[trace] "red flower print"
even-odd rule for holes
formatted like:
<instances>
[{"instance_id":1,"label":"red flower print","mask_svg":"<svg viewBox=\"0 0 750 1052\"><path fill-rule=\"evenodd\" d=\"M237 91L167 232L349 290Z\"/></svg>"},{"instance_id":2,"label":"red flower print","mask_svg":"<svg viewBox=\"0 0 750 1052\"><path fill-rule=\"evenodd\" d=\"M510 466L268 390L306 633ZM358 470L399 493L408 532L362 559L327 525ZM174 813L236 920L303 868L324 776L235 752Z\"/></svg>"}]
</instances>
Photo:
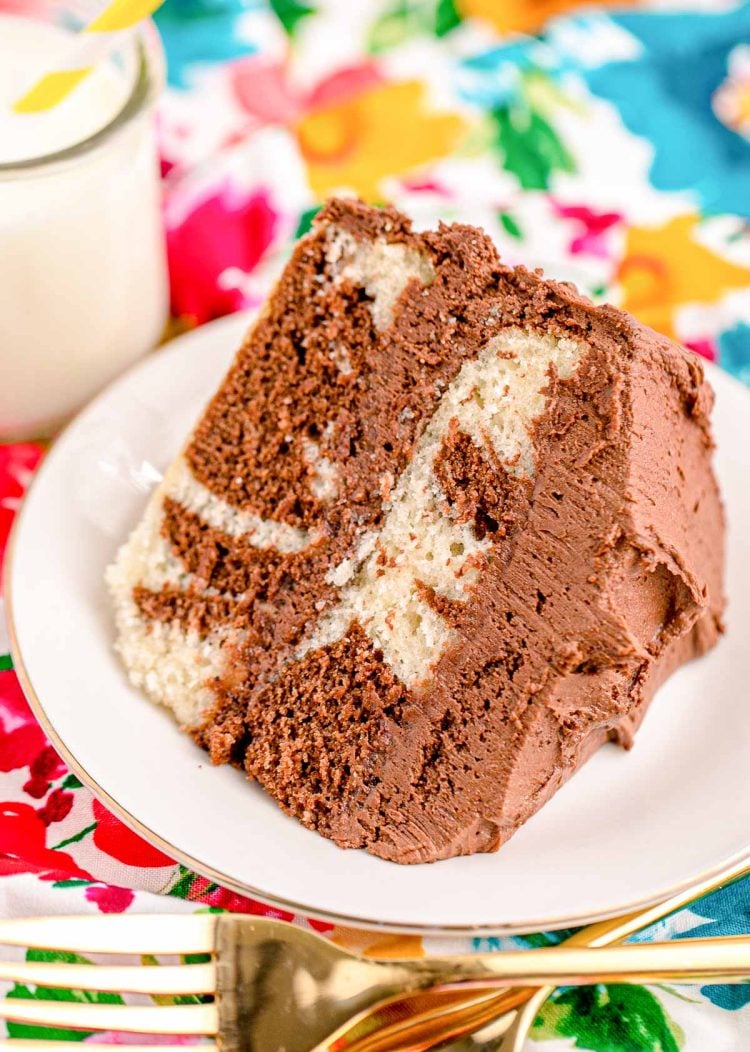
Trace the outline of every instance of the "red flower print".
<instances>
[{"instance_id":1,"label":"red flower print","mask_svg":"<svg viewBox=\"0 0 750 1052\"><path fill-rule=\"evenodd\" d=\"M334 926L331 923L308 918L307 922L311 928L317 932L322 934L333 930Z\"/></svg>"},{"instance_id":2,"label":"red flower print","mask_svg":"<svg viewBox=\"0 0 750 1052\"><path fill-rule=\"evenodd\" d=\"M293 89L287 78L283 64L268 61L259 55L252 55L240 59L228 66L229 84L243 110L261 125L292 123L297 117L301 109L301 98L299 93Z\"/></svg>"},{"instance_id":3,"label":"red flower print","mask_svg":"<svg viewBox=\"0 0 750 1052\"><path fill-rule=\"evenodd\" d=\"M454 197L454 192L447 186L428 176L407 176L401 179L401 183L404 189L411 193L431 193L436 194L448 199Z\"/></svg>"},{"instance_id":4,"label":"red flower print","mask_svg":"<svg viewBox=\"0 0 750 1052\"><path fill-rule=\"evenodd\" d=\"M43 16L45 12L45 8L44 3L33 0L0 0L0 13L16 15L23 17L32 17L32 15L38 15Z\"/></svg>"},{"instance_id":5,"label":"red flower print","mask_svg":"<svg viewBox=\"0 0 750 1052\"><path fill-rule=\"evenodd\" d=\"M9 670L0 671L0 713L9 724L13 725L30 723L37 726L36 722L21 689L20 684L14 672Z\"/></svg>"},{"instance_id":6,"label":"red flower print","mask_svg":"<svg viewBox=\"0 0 750 1052\"><path fill-rule=\"evenodd\" d=\"M46 826L53 823L62 821L71 811L73 804L73 793L67 792L60 788L56 788L52 792L43 807L36 811Z\"/></svg>"},{"instance_id":7,"label":"red flower print","mask_svg":"<svg viewBox=\"0 0 750 1052\"><path fill-rule=\"evenodd\" d=\"M51 782L62 775L67 770L52 746L46 744L32 760L29 767L31 777L25 784L23 788L26 793L36 799L41 799L47 792Z\"/></svg>"},{"instance_id":8,"label":"red flower print","mask_svg":"<svg viewBox=\"0 0 750 1052\"><path fill-rule=\"evenodd\" d=\"M12 522L23 494L42 453L41 446L25 443L12 445L0 446L0 564L1 566Z\"/></svg>"},{"instance_id":9,"label":"red flower print","mask_svg":"<svg viewBox=\"0 0 750 1052\"><path fill-rule=\"evenodd\" d=\"M571 253L578 254L585 253L600 258L607 258L609 254L603 235L615 225L623 220L623 216L615 212L598 213L585 206L562 205L556 202L552 202L554 209L558 216L575 221L582 227L581 232L571 240L569 247Z\"/></svg>"},{"instance_id":10,"label":"red flower print","mask_svg":"<svg viewBox=\"0 0 750 1052\"><path fill-rule=\"evenodd\" d=\"M348 100L371 89L384 82L384 78L373 61L365 61L359 64L344 67L335 71L324 78L309 92L305 99L305 109L310 111L342 101Z\"/></svg>"},{"instance_id":11,"label":"red flower print","mask_svg":"<svg viewBox=\"0 0 750 1052\"><path fill-rule=\"evenodd\" d=\"M289 921L293 920L293 914L267 906L255 900L239 894L223 887L219 886L206 895L204 899L209 905L232 912L245 913L256 915L273 917L280 920Z\"/></svg>"},{"instance_id":12,"label":"red flower print","mask_svg":"<svg viewBox=\"0 0 750 1052\"><path fill-rule=\"evenodd\" d=\"M148 843L131 830L105 808L95 797L93 803L93 813L97 823L93 836L95 845L104 853L127 865L139 867L152 868L174 865L174 861L168 856Z\"/></svg>"},{"instance_id":13,"label":"red flower print","mask_svg":"<svg viewBox=\"0 0 750 1052\"><path fill-rule=\"evenodd\" d=\"M0 875L28 872L33 872L51 876L55 879L71 878L91 879L89 874L80 868L68 853L46 847L47 826L36 811L29 804L10 802L0 803Z\"/></svg>"},{"instance_id":14,"label":"red flower print","mask_svg":"<svg viewBox=\"0 0 750 1052\"><path fill-rule=\"evenodd\" d=\"M252 272L273 241L278 226L278 216L266 191L260 190L249 195L227 181L197 205L175 225L169 222L170 206L167 210L167 239L173 314L199 324L240 309L247 304L237 282L225 280L227 272L233 270L241 276Z\"/></svg>"},{"instance_id":15,"label":"red flower print","mask_svg":"<svg viewBox=\"0 0 750 1052\"><path fill-rule=\"evenodd\" d=\"M717 353L715 340L709 337L697 338L689 340L684 340L684 345L694 352L710 361L717 361Z\"/></svg>"},{"instance_id":16,"label":"red flower print","mask_svg":"<svg viewBox=\"0 0 750 1052\"><path fill-rule=\"evenodd\" d=\"M263 916L290 922L294 920L294 914L263 903L212 883L207 878L196 876L190 888L188 897L190 901L199 901L216 908L234 912ZM333 925L320 921L308 920L309 925L318 932L324 932L332 929Z\"/></svg>"},{"instance_id":17,"label":"red flower print","mask_svg":"<svg viewBox=\"0 0 750 1052\"><path fill-rule=\"evenodd\" d=\"M45 738L41 729L37 724L31 723L20 726L10 732L6 731L2 723L0 723L0 771L6 772L27 766L32 758L36 756L45 745Z\"/></svg>"},{"instance_id":18,"label":"red flower print","mask_svg":"<svg viewBox=\"0 0 750 1052\"><path fill-rule=\"evenodd\" d=\"M308 91L302 91L291 80L287 66L282 63L269 62L261 56L253 55L239 60L228 67L231 88L243 109L259 125L291 125L306 113L344 99L351 98L384 81L374 62L368 61L338 69L319 81Z\"/></svg>"},{"instance_id":19,"label":"red flower print","mask_svg":"<svg viewBox=\"0 0 750 1052\"><path fill-rule=\"evenodd\" d=\"M189 901L201 902L212 907L229 911L257 915L267 915L267 907L253 899L243 896L223 887L218 886L202 876L196 876L191 885L188 895ZM273 916L283 920L292 920L292 914L276 911Z\"/></svg>"},{"instance_id":20,"label":"red flower print","mask_svg":"<svg viewBox=\"0 0 750 1052\"><path fill-rule=\"evenodd\" d=\"M46 741L44 734L27 705L16 676L11 670L0 672L0 772L7 772L28 766L30 776L23 788L33 799L41 799L47 794L51 782L62 775L67 770L56 752Z\"/></svg>"},{"instance_id":21,"label":"red flower print","mask_svg":"<svg viewBox=\"0 0 750 1052\"><path fill-rule=\"evenodd\" d=\"M101 913L121 913L127 910L135 898L133 891L127 888L115 887L104 885L93 885L85 889L85 899L96 904Z\"/></svg>"}]
</instances>

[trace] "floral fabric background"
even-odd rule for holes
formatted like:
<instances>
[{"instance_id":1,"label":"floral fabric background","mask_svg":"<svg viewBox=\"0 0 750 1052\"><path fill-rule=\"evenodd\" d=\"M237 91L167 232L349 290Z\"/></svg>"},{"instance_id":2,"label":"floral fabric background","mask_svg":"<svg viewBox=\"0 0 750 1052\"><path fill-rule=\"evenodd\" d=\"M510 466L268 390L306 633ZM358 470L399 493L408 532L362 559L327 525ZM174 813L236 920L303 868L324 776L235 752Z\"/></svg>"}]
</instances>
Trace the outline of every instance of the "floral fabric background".
<instances>
[{"instance_id":1,"label":"floral fabric background","mask_svg":"<svg viewBox=\"0 0 750 1052\"><path fill-rule=\"evenodd\" d=\"M616 302L750 384L750 3L713 0L605 5L548 0L167 0L156 17L168 56L169 84L159 115L175 331L259 302L326 194L348 189L371 201L393 201L423 225L456 219L480 224L493 235L504 257L574 281L595 300ZM29 712L12 669L0 611L0 915L217 909L280 915L181 868L124 827L67 771ZM530 1050L590 1049L596 1052L745 1052L750 1046L750 986L689 988L597 987L557 992L536 1022ZM649 938L750 932L750 879L713 895L647 933ZM29 444L0 447L0 558L17 505L43 450ZM352 932L297 918L349 946L375 953L420 954L435 949L435 941ZM88 1040L92 1035L10 1024L10 1036ZM475 949L556 941L562 935L475 941ZM5 989L9 997L33 998L40 992L20 985Z\"/></svg>"}]
</instances>

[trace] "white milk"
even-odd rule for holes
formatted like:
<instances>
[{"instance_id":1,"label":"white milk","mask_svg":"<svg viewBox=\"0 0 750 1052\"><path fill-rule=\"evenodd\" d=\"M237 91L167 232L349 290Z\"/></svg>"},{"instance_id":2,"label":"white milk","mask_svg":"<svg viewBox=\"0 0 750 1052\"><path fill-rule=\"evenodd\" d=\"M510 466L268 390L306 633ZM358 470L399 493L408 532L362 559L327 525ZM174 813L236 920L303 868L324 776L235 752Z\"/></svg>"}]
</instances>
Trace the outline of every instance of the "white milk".
<instances>
[{"instance_id":1,"label":"white milk","mask_svg":"<svg viewBox=\"0 0 750 1052\"><path fill-rule=\"evenodd\" d=\"M160 338L167 312L167 288L159 183L152 114L146 109L117 131L106 132L102 143L69 160L46 163L46 157L81 142L112 122L129 98L133 83L111 62L102 63L60 106L43 114L15 115L10 105L29 85L34 73L55 69L55 58L69 50L69 33L44 23L0 14L0 166L39 158L37 166L0 171L0 440L48 433Z\"/></svg>"}]
</instances>

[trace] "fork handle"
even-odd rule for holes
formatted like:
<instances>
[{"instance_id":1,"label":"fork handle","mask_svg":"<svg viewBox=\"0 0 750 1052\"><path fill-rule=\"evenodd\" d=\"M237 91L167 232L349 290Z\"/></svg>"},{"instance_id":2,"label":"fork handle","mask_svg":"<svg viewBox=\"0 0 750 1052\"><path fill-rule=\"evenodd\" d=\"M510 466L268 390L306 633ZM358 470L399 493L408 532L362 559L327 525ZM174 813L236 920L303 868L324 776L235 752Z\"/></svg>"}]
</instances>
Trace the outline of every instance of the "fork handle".
<instances>
[{"instance_id":1,"label":"fork handle","mask_svg":"<svg viewBox=\"0 0 750 1052\"><path fill-rule=\"evenodd\" d=\"M608 947L570 947L562 946L451 958L431 959L419 962L421 970L435 975L435 982L474 981L489 985L505 986L521 982L535 986L584 985L593 982L643 982L657 980L669 980L682 983L719 978L726 982L738 982L750 976L750 936L730 936L726 937L676 940L668 943L650 943Z\"/></svg>"}]
</instances>

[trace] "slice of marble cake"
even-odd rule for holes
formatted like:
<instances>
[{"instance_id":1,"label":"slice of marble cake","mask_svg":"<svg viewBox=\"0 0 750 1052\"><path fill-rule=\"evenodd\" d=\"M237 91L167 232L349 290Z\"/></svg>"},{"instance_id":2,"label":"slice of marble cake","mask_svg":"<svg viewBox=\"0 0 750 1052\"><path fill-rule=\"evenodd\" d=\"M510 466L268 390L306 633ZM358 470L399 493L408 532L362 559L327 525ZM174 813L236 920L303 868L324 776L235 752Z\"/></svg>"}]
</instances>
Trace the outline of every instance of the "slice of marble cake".
<instances>
[{"instance_id":1,"label":"slice of marble cake","mask_svg":"<svg viewBox=\"0 0 750 1052\"><path fill-rule=\"evenodd\" d=\"M613 307L595 308L572 289L503 263L481 230L456 225L417 235L403 214L332 199L296 251L208 408L109 572L121 656L133 682L174 715L216 761L242 764L288 813L344 847L363 847L394 862L418 862L498 848L606 740L628 746L657 686L675 667L712 646L722 626L723 513L711 466L710 392L697 359Z\"/></svg>"}]
</instances>

